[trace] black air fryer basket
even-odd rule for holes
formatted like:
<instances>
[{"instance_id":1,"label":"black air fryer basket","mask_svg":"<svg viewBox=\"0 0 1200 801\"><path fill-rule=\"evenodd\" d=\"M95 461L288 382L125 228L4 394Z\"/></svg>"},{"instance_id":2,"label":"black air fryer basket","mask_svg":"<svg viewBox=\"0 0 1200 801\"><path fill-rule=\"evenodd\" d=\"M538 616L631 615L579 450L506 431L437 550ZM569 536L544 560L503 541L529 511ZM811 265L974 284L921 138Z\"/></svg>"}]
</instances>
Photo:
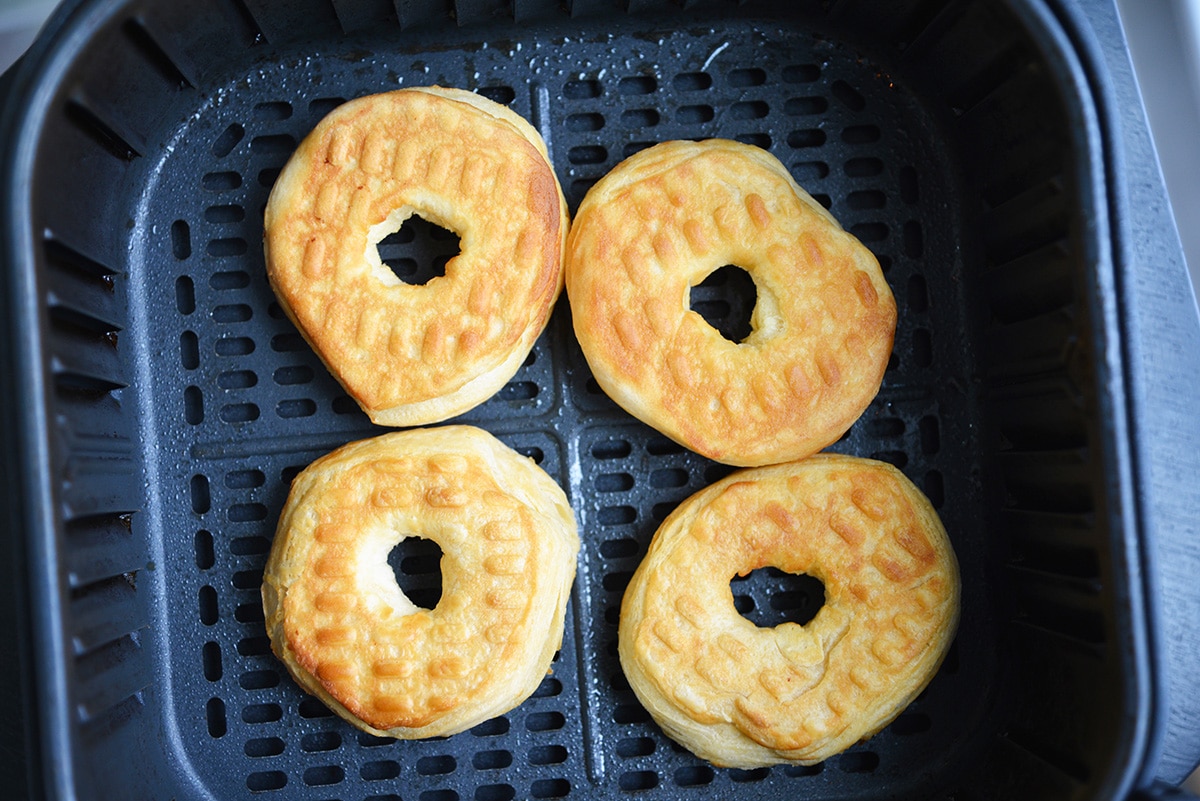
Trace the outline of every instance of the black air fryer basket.
<instances>
[{"instance_id":1,"label":"black air fryer basket","mask_svg":"<svg viewBox=\"0 0 1200 801\"><path fill-rule=\"evenodd\" d=\"M0 156L4 409L11 634L7 748L25 757L14 786L48 798L502 801L515 798L776 799L1106 799L1170 793L1200 756L1200 653L1190 629L1200 618L1196 514L1200 510L1199 325L1113 5L1062 0L746 0L77 0L60 9L24 61L6 75ZM630 691L615 654L620 597L655 528L679 501L729 472L635 422L599 391L573 338L565 297L529 358L500 393L463 417L532 457L568 490L584 539L563 647L536 694L512 712L451 738L399 743L359 733L299 689L269 650L258 588L288 482L310 461L346 442L379 433L337 385L280 310L266 281L261 247L264 201L297 142L338 103L363 94L434 83L474 90L525 115L543 134L572 211L590 186L624 157L661 140L727 137L767 148L878 257L900 307L895 351L876 401L834 449L895 463L932 499L950 533L963 572L962 628L928 690L882 733L819 765L740 771L714 768L666 739ZM738 610L763 626L811 616L822 601L820 586L765 569L731 584ZM406 281L433 277L459 244L442 230L416 220L380 244L381 256ZM692 306L723 331L743 326L755 291L732 270L694 289ZM420 604L439 597L438 552L410 539L391 558L401 583Z\"/></svg>"}]
</instances>

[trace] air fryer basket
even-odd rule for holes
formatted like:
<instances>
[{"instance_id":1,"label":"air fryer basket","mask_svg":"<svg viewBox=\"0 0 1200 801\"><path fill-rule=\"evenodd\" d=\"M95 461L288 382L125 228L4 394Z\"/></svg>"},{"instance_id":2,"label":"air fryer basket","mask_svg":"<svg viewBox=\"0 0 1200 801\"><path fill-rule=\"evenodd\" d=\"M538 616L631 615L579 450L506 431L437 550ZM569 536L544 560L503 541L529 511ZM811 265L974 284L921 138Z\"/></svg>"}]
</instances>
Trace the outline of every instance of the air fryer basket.
<instances>
[{"instance_id":1,"label":"air fryer basket","mask_svg":"<svg viewBox=\"0 0 1200 801\"><path fill-rule=\"evenodd\" d=\"M28 470L45 469L47 495L27 544L38 646L37 710L44 786L53 797L356 799L666 798L1093 798L1125 793L1145 756L1146 636L1136 612L1143 587L1123 526L1122 445L1107 349L1115 337L1097 299L1111 282L1104 254L1109 233L1090 93L1055 15L1036 2L686 2L573 0L437 2L209 0L187 3L78 3L57 17L57 45L42 60L52 89L43 120L19 135L34 180L12 248L28 255L9 290L15 307L28 300L37 325L12 360L29 372L36 428L21 434ZM680 500L729 472L640 425L600 393L573 338L565 297L524 366L496 396L463 417L531 456L568 490L584 540L563 648L535 696L510 713L453 738L401 743L360 734L298 688L268 649L259 594L263 565L290 480L307 463L345 442L378 433L323 367L275 303L262 266L262 211L273 181L299 140L335 105L361 94L424 84L458 85L512 106L541 130L572 210L592 183L629 154L663 139L729 137L767 148L879 258L900 307L895 351L877 400L833 450L884 459L903 469L933 500L957 550L963 577L962 629L930 688L881 734L818 766L717 770L666 739L628 689L615 654L620 596L657 525ZM739 609L762 625L810 617L822 601L819 586L760 570L731 586ZM380 244L382 258L410 281L434 276L458 242L416 221ZM696 288L693 305L720 328L744 320L754 292L735 276ZM392 555L399 579L418 601L438 597L437 551L411 540Z\"/></svg>"}]
</instances>

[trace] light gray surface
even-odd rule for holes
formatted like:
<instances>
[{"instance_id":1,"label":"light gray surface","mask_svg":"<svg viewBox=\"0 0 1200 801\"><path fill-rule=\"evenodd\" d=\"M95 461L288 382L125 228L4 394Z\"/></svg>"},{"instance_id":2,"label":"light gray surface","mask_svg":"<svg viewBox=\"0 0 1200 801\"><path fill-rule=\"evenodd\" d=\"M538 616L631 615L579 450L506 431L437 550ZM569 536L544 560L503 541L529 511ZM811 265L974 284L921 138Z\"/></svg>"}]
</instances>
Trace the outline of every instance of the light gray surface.
<instances>
[{"instance_id":1,"label":"light gray surface","mask_svg":"<svg viewBox=\"0 0 1200 801\"><path fill-rule=\"evenodd\" d=\"M35 37L37 32L56 4L55 0L0 0L0 72L5 71L28 47Z\"/></svg>"},{"instance_id":2,"label":"light gray surface","mask_svg":"<svg viewBox=\"0 0 1200 801\"><path fill-rule=\"evenodd\" d=\"M1164 176L1194 286L1200 286L1200 0L1117 0Z\"/></svg>"}]
</instances>

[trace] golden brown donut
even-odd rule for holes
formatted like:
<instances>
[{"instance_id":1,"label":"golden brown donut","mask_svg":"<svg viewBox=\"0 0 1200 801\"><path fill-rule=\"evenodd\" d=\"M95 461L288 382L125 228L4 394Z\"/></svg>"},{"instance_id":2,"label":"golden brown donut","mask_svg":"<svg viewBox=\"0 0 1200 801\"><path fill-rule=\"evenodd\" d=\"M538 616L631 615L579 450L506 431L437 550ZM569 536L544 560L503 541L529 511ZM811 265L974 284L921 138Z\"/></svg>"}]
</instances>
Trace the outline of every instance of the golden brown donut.
<instances>
[{"instance_id":1,"label":"golden brown donut","mask_svg":"<svg viewBox=\"0 0 1200 801\"><path fill-rule=\"evenodd\" d=\"M895 302L875 257L797 184L779 161L762 149L727 140L665 142L622 161L587 193L575 216L567 244L566 285L576 336L600 387L627 411L685 446L718 461L747 467L803 458L840 438L877 393L891 352L896 320ZM749 271L758 290L749 335L740 344L729 341L690 308L690 288L727 263Z\"/></svg>"},{"instance_id":2,"label":"golden brown donut","mask_svg":"<svg viewBox=\"0 0 1200 801\"><path fill-rule=\"evenodd\" d=\"M391 433L347 445L312 463L293 481L265 570L262 591L267 629L273 649L300 685L351 723L371 733L407 739L454 734L516 707L538 687L562 641L565 609L573 578L579 543L574 518L563 491L544 471L477 427L449 426ZM441 547L442 597L433 610L416 607L401 591L386 557L399 542L410 535L431 539Z\"/></svg>"},{"instance_id":3,"label":"golden brown donut","mask_svg":"<svg viewBox=\"0 0 1200 801\"><path fill-rule=\"evenodd\" d=\"M921 692L937 670L955 634L959 613L959 580L956 560L942 525L926 498L896 469L885 463L845 456L821 454L793 463L740 471L691 496L662 523L624 595L619 624L619 659L636 696L668 735L715 765L747 768L786 762L812 765L883 729ZM824 583L825 603L813 620L802 626L787 622L773 628L759 628L735 611L729 580L766 566L816 577Z\"/></svg>"},{"instance_id":4,"label":"golden brown donut","mask_svg":"<svg viewBox=\"0 0 1200 801\"><path fill-rule=\"evenodd\" d=\"M300 144L275 183L266 208L264 246L269 280L284 310L335 377L377 425L417 426L446 419L485 401L516 372L546 324L562 286L562 255L568 223L565 201L541 138L531 125L505 106L463 90L430 87L400 90L355 99L330 112ZM444 274L422 285L405 284L381 262L376 245L414 213L459 235L461 252L447 263Z\"/></svg>"}]
</instances>

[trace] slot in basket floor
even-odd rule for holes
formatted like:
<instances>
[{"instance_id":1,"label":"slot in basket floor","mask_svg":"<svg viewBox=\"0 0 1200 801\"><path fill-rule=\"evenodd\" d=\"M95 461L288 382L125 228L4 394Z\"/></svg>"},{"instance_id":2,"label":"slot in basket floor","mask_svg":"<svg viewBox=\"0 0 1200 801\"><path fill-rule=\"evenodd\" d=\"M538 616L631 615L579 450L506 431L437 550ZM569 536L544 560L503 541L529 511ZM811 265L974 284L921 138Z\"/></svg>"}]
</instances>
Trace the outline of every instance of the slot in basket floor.
<instances>
[{"instance_id":1,"label":"slot in basket floor","mask_svg":"<svg viewBox=\"0 0 1200 801\"><path fill-rule=\"evenodd\" d=\"M960 177L942 128L918 95L865 52L797 25L699 17L690 28L644 20L580 32L511 29L512 39L483 43L479 30L455 32L451 44L402 50L378 38L298 46L256 62L205 97L164 149L137 211L129 294L142 326L121 335L137 338L144 440L150 442L148 519L162 530L157 569L143 579L159 583L163 626L144 635L163 638L166 680L144 691L161 694L179 763L217 798L488 800L573 797L870 797L951 792L999 693L993 590L985 563L978 413L962 283L965 229L956 206ZM747 771L715 769L668 741L640 706L622 676L615 649L621 594L659 522L681 500L731 470L688 452L627 416L599 391L573 338L565 295L547 331L510 383L460 420L479 425L533 458L566 488L580 522L583 545L562 651L535 696L508 714L449 739L397 743L359 733L298 689L268 649L259 594L263 566L290 479L307 463L343 443L378 432L336 384L282 313L266 281L261 253L262 213L272 182L299 140L337 103L367 93L430 83L464 87L510 105L542 130L572 210L592 183L624 157L659 140L721 136L767 147L798 181L877 254L900 307L895 352L876 401L833 450L883 459L899 466L929 495L944 520L961 562L964 592L961 634L930 688L884 732L821 765ZM740 610L765 625L816 610L820 590L777 573L759 571L731 585ZM416 223L381 244L381 256L401 274L427 276L455 245ZM717 324L733 321L748 304L745 284L731 281L696 288L692 302ZM430 593L437 582L436 554L410 540L392 561L410 586Z\"/></svg>"}]
</instances>

